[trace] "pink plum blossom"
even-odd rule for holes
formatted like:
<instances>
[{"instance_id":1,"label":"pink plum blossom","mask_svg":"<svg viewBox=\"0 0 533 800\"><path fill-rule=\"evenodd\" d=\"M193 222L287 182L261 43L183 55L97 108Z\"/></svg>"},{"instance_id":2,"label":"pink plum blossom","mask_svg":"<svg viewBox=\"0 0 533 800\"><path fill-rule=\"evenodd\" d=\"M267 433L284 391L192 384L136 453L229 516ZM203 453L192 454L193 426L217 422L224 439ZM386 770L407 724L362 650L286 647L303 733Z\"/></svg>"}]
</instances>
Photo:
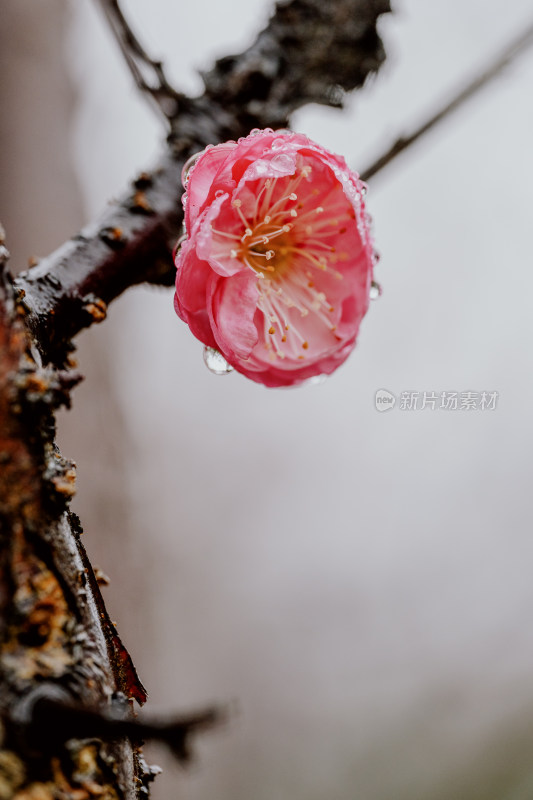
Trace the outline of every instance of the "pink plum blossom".
<instances>
[{"instance_id":1,"label":"pink plum blossom","mask_svg":"<svg viewBox=\"0 0 533 800\"><path fill-rule=\"evenodd\" d=\"M298 133L265 129L233 142L208 147L184 173L185 236L176 255L175 311L203 344L218 351L234 369L253 380L272 387L295 385L313 376L331 373L343 363L354 347L360 324L369 304L374 255L363 197L366 187L347 166L345 160Z\"/></svg>"}]
</instances>

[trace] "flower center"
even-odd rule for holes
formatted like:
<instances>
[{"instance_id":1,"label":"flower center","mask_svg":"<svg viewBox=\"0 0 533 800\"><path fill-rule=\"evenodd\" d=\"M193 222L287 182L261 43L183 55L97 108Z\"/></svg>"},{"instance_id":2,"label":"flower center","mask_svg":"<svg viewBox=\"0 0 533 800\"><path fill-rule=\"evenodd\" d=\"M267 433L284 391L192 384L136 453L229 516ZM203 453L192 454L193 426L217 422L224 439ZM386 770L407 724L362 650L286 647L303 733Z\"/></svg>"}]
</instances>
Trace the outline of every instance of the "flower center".
<instances>
[{"instance_id":1,"label":"flower center","mask_svg":"<svg viewBox=\"0 0 533 800\"><path fill-rule=\"evenodd\" d=\"M347 252L338 252L330 242L346 231L345 223L353 210L339 185L336 190L340 194L327 205L327 213L316 202L317 189L310 188L309 182L300 187L303 179L309 179L313 168L307 165L291 178L268 178L262 182L254 201L244 204L238 197L232 201L232 208L242 227L239 233L230 234L212 229L214 234L232 240L225 255L239 260L258 275L259 305L264 317L264 339L272 360L288 357L303 359L310 346L306 332L314 332L307 319L311 313L331 335L335 335L335 308L320 289L320 283L326 273L341 281L343 277L333 266L336 262L348 260ZM319 340L324 344L322 334Z\"/></svg>"}]
</instances>

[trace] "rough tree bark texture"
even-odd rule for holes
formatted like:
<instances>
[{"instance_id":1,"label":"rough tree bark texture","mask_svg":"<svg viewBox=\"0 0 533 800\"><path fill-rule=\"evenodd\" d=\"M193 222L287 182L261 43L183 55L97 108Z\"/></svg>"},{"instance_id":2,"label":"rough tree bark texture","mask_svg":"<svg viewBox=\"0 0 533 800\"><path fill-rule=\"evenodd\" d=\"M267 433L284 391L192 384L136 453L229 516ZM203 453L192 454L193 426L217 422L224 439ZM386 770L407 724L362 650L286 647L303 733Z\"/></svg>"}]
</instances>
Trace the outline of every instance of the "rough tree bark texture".
<instances>
[{"instance_id":1,"label":"rough tree bark texture","mask_svg":"<svg viewBox=\"0 0 533 800\"><path fill-rule=\"evenodd\" d=\"M368 75L378 69L385 56L375 25L379 16L389 10L388 0L338 0L325 4L315 0L294 0L279 4L269 24L246 53L221 59L205 77L205 94L193 100L162 87L170 125L168 147L152 170L138 174L122 199L110 207L100 219L39 264L13 280L6 269L8 255L3 243L0 255L0 459L0 627L1 713L0 797L47 798L133 797L145 794L152 775L142 760L137 742L126 737L104 742L87 726L87 737L72 739L67 721L58 734L59 718L47 716L55 700L130 716L134 699L141 705L147 697L129 656L105 610L97 578L84 552L79 521L68 511L75 478L73 465L62 457L54 443L54 412L62 405L68 406L70 389L79 381L70 357L72 337L84 328L105 318L107 305L129 286L146 281L170 286L174 278L170 252L180 230L182 217L180 174L187 157L208 144L247 134L254 127L286 127L291 112L308 101L340 106L343 91L361 86ZM80 720L70 731L80 737L84 722Z\"/></svg>"}]
</instances>

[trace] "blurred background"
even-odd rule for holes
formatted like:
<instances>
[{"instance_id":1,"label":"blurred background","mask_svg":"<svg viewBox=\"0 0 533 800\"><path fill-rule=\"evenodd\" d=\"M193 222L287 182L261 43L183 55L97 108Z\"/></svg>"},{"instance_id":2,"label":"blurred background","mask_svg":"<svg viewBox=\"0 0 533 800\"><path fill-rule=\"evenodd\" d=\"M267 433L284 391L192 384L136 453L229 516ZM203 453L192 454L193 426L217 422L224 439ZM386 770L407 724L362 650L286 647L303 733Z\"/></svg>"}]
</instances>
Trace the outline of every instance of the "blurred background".
<instances>
[{"instance_id":1,"label":"blurred background","mask_svg":"<svg viewBox=\"0 0 533 800\"><path fill-rule=\"evenodd\" d=\"M115 303L105 324L80 336L79 367L88 378L74 393L74 409L60 417L59 445L78 465L79 491L72 506L82 517L89 556L112 578L104 598L148 689L150 712L188 711L210 702L236 701L238 712L226 730L204 737L193 769L183 773L162 751L149 749L149 758L165 767L152 792L156 800L531 800L533 793L533 542L531 534L532 379L529 364L533 342L531 225L533 201L533 53L528 53L471 102L371 182L367 199L381 260L376 276L385 290L364 321L356 350L345 365L322 385L270 391L236 374L217 378L204 367L201 346L174 314L171 291L136 287ZM95 4L87 0L2 0L0 158L2 177L0 210L15 268L25 268L28 257L44 255L99 212L139 168L148 168L162 146L165 132L135 89ZM430 113L530 20L531 0L398 0L380 27L389 58L377 78L347 101L345 112L311 106L295 115L292 126L344 156L360 171L395 138ZM207 68L214 57L243 49L268 18L271 7L265 0L181 3L176 0L123 0L123 6L150 52L164 60L178 89L201 92L197 68ZM495 411L374 410L377 389L393 392L497 391Z\"/></svg>"}]
</instances>

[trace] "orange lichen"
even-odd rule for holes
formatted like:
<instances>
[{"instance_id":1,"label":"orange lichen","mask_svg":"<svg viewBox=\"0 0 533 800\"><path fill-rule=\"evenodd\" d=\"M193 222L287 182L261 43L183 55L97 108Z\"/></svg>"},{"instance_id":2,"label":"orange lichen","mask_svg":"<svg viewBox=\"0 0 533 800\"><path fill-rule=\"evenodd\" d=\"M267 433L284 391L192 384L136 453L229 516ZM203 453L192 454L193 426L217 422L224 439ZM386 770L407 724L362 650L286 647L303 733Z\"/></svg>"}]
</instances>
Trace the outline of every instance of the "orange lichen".
<instances>
[{"instance_id":1,"label":"orange lichen","mask_svg":"<svg viewBox=\"0 0 533 800\"><path fill-rule=\"evenodd\" d=\"M13 613L1 654L3 669L16 672L18 677L29 681L38 676L47 678L62 676L72 663L66 627L71 615L64 593L57 579L41 559L37 557L26 540L20 525L15 525L11 561L11 575L14 586L13 603Z\"/></svg>"},{"instance_id":2,"label":"orange lichen","mask_svg":"<svg viewBox=\"0 0 533 800\"><path fill-rule=\"evenodd\" d=\"M107 305L101 298L95 298L90 301L84 304L84 310L92 316L94 322L101 322L106 318L107 314Z\"/></svg>"},{"instance_id":3,"label":"orange lichen","mask_svg":"<svg viewBox=\"0 0 533 800\"><path fill-rule=\"evenodd\" d=\"M69 748L71 757L72 773L69 778L59 759L55 757L51 759L50 765L51 779L46 781L35 781L19 788L17 792L9 794L9 800L118 800L119 796L115 787L109 783L109 779L101 767L103 760L98 745L93 743L89 745L78 745ZM5 800L1 794L0 800Z\"/></svg>"},{"instance_id":4,"label":"orange lichen","mask_svg":"<svg viewBox=\"0 0 533 800\"><path fill-rule=\"evenodd\" d=\"M131 210L147 214L153 213L153 210L146 196L145 192L140 189L134 193L131 205Z\"/></svg>"},{"instance_id":5,"label":"orange lichen","mask_svg":"<svg viewBox=\"0 0 533 800\"><path fill-rule=\"evenodd\" d=\"M20 377L18 371L27 346L27 336L19 320L10 325L1 320L3 309L0 305L0 351L2 355L0 362L0 446L0 513L4 516L21 518L31 525L38 521L40 512L40 481L37 466L23 435L18 415L21 409L17 399L19 388L16 384L15 376Z\"/></svg>"},{"instance_id":6,"label":"orange lichen","mask_svg":"<svg viewBox=\"0 0 533 800\"><path fill-rule=\"evenodd\" d=\"M67 498L70 498L74 496L76 492L76 470L72 467L66 470L63 474L52 478L52 482L56 491L57 492Z\"/></svg>"}]
</instances>

